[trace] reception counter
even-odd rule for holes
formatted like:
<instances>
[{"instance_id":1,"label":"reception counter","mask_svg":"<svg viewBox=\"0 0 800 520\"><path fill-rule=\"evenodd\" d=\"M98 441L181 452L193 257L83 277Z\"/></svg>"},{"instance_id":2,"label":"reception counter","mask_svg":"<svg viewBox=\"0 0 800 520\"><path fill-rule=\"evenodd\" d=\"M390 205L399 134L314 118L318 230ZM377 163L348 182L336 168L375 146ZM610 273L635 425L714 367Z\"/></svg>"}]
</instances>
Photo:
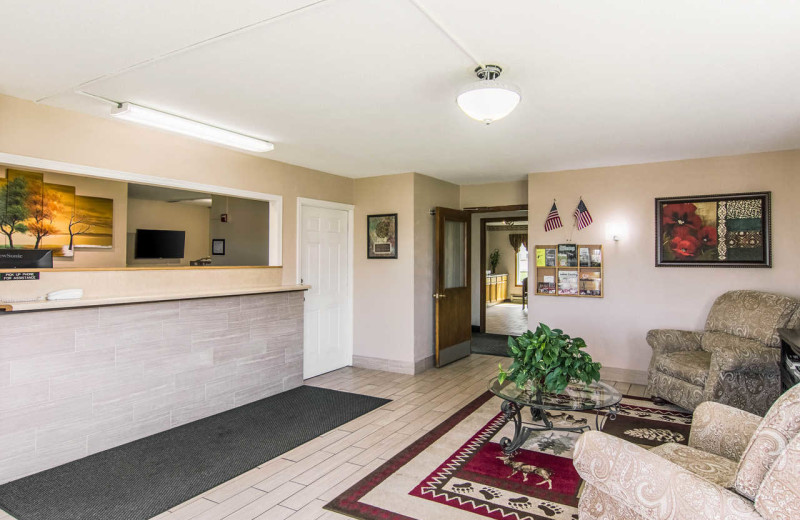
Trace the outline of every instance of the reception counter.
<instances>
[{"instance_id":1,"label":"reception counter","mask_svg":"<svg viewBox=\"0 0 800 520\"><path fill-rule=\"evenodd\" d=\"M235 284L227 289L214 282L200 288L182 287L181 292L151 289L165 286L155 283L148 288L129 285L126 293L116 295L89 290L86 299L2 304L7 312L0 312L0 456L0 484L302 385L304 285Z\"/></svg>"}]
</instances>

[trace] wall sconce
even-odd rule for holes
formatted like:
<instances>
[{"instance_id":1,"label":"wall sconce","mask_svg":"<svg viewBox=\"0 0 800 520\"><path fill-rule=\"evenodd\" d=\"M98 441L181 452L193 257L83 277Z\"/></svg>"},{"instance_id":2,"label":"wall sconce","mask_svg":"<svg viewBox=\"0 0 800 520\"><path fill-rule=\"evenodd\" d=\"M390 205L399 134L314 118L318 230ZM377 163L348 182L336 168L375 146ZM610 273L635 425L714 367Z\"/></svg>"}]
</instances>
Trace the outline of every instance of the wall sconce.
<instances>
[{"instance_id":1,"label":"wall sconce","mask_svg":"<svg viewBox=\"0 0 800 520\"><path fill-rule=\"evenodd\" d=\"M627 227L624 223L620 222L610 222L605 225L606 237L616 242L617 242L623 239L627 234Z\"/></svg>"}]
</instances>

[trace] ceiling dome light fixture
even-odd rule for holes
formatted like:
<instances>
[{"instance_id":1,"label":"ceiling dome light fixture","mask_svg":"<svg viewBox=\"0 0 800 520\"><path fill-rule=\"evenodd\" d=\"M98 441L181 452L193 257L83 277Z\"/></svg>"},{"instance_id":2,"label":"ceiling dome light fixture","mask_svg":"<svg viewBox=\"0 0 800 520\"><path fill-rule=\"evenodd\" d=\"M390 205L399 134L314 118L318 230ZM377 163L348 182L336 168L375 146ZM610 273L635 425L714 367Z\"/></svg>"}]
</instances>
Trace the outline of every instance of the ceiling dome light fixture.
<instances>
[{"instance_id":1,"label":"ceiling dome light fixture","mask_svg":"<svg viewBox=\"0 0 800 520\"><path fill-rule=\"evenodd\" d=\"M457 104L466 115L487 125L505 117L513 111L521 100L520 90L517 86L497 81L502 71L501 67L494 65L486 65L474 69L480 81L472 83L462 90L457 97Z\"/></svg>"}]
</instances>

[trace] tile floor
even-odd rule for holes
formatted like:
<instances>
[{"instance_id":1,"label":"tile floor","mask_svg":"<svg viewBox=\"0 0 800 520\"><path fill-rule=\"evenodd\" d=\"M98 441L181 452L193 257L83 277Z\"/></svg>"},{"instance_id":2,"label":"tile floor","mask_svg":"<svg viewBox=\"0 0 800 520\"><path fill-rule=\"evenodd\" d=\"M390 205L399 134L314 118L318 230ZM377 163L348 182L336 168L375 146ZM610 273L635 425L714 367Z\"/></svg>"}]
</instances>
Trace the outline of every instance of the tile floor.
<instances>
[{"instance_id":1,"label":"tile floor","mask_svg":"<svg viewBox=\"0 0 800 520\"><path fill-rule=\"evenodd\" d=\"M527 306L523 309L521 304L513 303L503 303L487 307L486 312L486 333L513 335L520 335L528 329L528 310Z\"/></svg>"},{"instance_id":2,"label":"tile floor","mask_svg":"<svg viewBox=\"0 0 800 520\"><path fill-rule=\"evenodd\" d=\"M153 518L159 520L315 520L347 519L343 515L323 510L323 506L463 406L485 391L490 378L496 374L498 360L507 359L476 354L440 369L432 369L415 376L348 367L305 381L309 385L388 398L393 401L192 499ZM645 387L624 383L612 383L625 394L642 395ZM13 520L9 515L0 512L0 520Z\"/></svg>"}]
</instances>

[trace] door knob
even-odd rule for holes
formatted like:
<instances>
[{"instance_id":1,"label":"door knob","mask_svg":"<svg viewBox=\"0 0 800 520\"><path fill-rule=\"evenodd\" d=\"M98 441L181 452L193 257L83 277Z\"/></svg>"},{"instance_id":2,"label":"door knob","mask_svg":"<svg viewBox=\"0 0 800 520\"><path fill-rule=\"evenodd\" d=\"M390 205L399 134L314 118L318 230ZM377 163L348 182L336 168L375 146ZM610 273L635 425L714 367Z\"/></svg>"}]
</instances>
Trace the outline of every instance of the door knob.
<instances>
[{"instance_id":1,"label":"door knob","mask_svg":"<svg viewBox=\"0 0 800 520\"><path fill-rule=\"evenodd\" d=\"M433 298L439 300L437 299L445 298L446 296L446 294L437 293L433 295Z\"/></svg>"}]
</instances>

